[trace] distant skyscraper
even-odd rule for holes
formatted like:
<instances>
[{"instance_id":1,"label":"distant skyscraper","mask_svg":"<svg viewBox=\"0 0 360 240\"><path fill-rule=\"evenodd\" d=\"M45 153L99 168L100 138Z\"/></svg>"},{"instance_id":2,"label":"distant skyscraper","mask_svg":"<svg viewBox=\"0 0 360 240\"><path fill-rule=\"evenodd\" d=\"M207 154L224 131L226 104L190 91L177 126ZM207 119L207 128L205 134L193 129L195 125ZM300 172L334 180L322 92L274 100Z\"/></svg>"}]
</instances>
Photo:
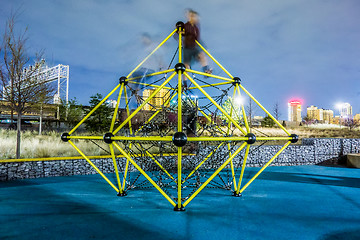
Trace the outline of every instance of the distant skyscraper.
<instances>
[{"instance_id":1,"label":"distant skyscraper","mask_svg":"<svg viewBox=\"0 0 360 240\"><path fill-rule=\"evenodd\" d=\"M302 121L301 112L301 102L298 100L291 100L288 104L288 121L295 122L300 122Z\"/></svg>"},{"instance_id":2,"label":"distant skyscraper","mask_svg":"<svg viewBox=\"0 0 360 240\"><path fill-rule=\"evenodd\" d=\"M170 105L169 101L165 106L165 102L167 101L170 96L170 91L165 89L161 89L144 107L144 110L155 110L158 108L163 107L161 106L169 107ZM150 95L156 90L154 89L147 89L143 91L143 99L145 100L150 97Z\"/></svg>"},{"instance_id":3,"label":"distant skyscraper","mask_svg":"<svg viewBox=\"0 0 360 240\"><path fill-rule=\"evenodd\" d=\"M352 118L352 106L348 103L342 103L338 105L339 111L341 118Z\"/></svg>"}]
</instances>

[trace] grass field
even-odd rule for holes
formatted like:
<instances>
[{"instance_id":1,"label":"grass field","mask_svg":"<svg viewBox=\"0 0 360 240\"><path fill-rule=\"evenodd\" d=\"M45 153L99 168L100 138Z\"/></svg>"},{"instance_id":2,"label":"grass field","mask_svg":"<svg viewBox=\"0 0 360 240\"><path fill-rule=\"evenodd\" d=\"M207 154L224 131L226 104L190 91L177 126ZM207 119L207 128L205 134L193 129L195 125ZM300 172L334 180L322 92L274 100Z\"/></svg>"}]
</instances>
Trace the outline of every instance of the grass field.
<instances>
[{"instance_id":1,"label":"grass field","mask_svg":"<svg viewBox=\"0 0 360 240\"><path fill-rule=\"evenodd\" d=\"M25 131L22 133L21 152L21 158L40 158L51 157L74 156L79 156L80 154L71 147L70 144L62 142L60 138L60 133L54 131L45 133L41 135L34 131ZM360 138L360 130L356 129L351 131L346 127L327 128L323 126L310 126L306 127L301 127L287 130L290 132L299 135L300 138L322 138L326 137L337 138ZM0 129L0 159L10 159L15 158L16 136L16 131ZM74 141L78 147L88 155L107 155L108 153L91 142L83 140L78 142ZM284 136L284 131L279 128L255 128L251 131L258 136ZM108 146L100 140L96 143L108 150ZM234 132L234 134L239 134L240 133ZM269 143L273 145L277 143ZM82 134L87 136L87 133Z\"/></svg>"},{"instance_id":2,"label":"grass field","mask_svg":"<svg viewBox=\"0 0 360 240\"><path fill-rule=\"evenodd\" d=\"M54 132L48 132L40 136L37 132L31 131L26 131L22 133L21 150L21 158L41 158L50 157L73 156L79 156L80 154L73 148L68 143L64 143L60 138L60 133ZM8 159L15 158L16 138L16 131L0 129L0 159ZM81 149L88 155L103 155L108 154L92 143L87 141L80 141L75 144ZM108 147L106 146L100 142L104 147Z\"/></svg>"}]
</instances>

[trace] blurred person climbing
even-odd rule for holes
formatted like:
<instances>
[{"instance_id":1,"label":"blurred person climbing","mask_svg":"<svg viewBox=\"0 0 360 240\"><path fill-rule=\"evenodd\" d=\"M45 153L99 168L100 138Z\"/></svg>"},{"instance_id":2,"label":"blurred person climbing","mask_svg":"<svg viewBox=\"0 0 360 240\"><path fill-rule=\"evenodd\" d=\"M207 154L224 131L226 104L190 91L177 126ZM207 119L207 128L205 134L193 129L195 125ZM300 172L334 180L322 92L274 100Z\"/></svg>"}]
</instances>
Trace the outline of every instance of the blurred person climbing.
<instances>
[{"instance_id":1,"label":"blurred person climbing","mask_svg":"<svg viewBox=\"0 0 360 240\"><path fill-rule=\"evenodd\" d=\"M190 68L194 61L198 61L202 67L203 72L211 74L213 70L209 66L205 54L197 44L196 41L200 42L200 33L199 18L199 14L195 11L191 9L187 9L186 12L187 21L184 26L183 43L183 61L186 67L186 68ZM187 86L187 80L188 79L184 78L183 84L186 89Z\"/></svg>"}]
</instances>

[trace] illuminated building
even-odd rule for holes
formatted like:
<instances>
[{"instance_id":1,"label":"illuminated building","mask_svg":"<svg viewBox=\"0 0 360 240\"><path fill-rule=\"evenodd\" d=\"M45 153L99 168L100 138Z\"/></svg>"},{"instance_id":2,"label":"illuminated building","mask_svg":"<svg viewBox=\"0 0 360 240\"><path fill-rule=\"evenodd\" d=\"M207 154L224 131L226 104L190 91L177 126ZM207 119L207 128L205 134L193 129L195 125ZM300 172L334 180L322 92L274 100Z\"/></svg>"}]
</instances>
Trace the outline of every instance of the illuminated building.
<instances>
[{"instance_id":1,"label":"illuminated building","mask_svg":"<svg viewBox=\"0 0 360 240\"><path fill-rule=\"evenodd\" d=\"M105 101L105 102L109 107L114 108L116 107L117 101L115 100L109 99Z\"/></svg>"},{"instance_id":2,"label":"illuminated building","mask_svg":"<svg viewBox=\"0 0 360 240\"><path fill-rule=\"evenodd\" d=\"M348 103L340 103L336 105L338 106L337 107L339 111L341 119L342 118L352 118L352 106Z\"/></svg>"},{"instance_id":3,"label":"illuminated building","mask_svg":"<svg viewBox=\"0 0 360 240\"><path fill-rule=\"evenodd\" d=\"M308 107L307 110L307 116L309 119L321 121L323 120L323 109L319 109L315 106L311 105L313 106Z\"/></svg>"},{"instance_id":4,"label":"illuminated building","mask_svg":"<svg viewBox=\"0 0 360 240\"><path fill-rule=\"evenodd\" d=\"M360 114L356 114L353 119L354 119L354 121L360 122Z\"/></svg>"},{"instance_id":5,"label":"illuminated building","mask_svg":"<svg viewBox=\"0 0 360 240\"><path fill-rule=\"evenodd\" d=\"M335 124L340 124L340 116L335 116L332 120L332 122L330 123Z\"/></svg>"},{"instance_id":6,"label":"illuminated building","mask_svg":"<svg viewBox=\"0 0 360 240\"><path fill-rule=\"evenodd\" d=\"M315 106L311 106L307 108L307 117L312 120L315 120L326 123L331 123L333 118L334 114L332 110L323 109L319 109Z\"/></svg>"},{"instance_id":7,"label":"illuminated building","mask_svg":"<svg viewBox=\"0 0 360 240\"><path fill-rule=\"evenodd\" d=\"M288 121L293 122L300 122L302 121L301 112L301 102L298 100L290 100L288 104Z\"/></svg>"},{"instance_id":8,"label":"illuminated building","mask_svg":"<svg viewBox=\"0 0 360 240\"><path fill-rule=\"evenodd\" d=\"M170 95L170 94L169 90L163 89L162 89L144 106L144 110L156 110L157 108L161 108L162 106L166 107L170 107L170 103L167 103L166 106L164 105L165 103L168 99ZM154 89L145 89L143 92L143 97L144 101L156 90Z\"/></svg>"},{"instance_id":9,"label":"illuminated building","mask_svg":"<svg viewBox=\"0 0 360 240\"><path fill-rule=\"evenodd\" d=\"M334 115L334 112L332 110L328 109L327 110L323 110L323 118L324 122L328 124L332 123Z\"/></svg>"}]
</instances>

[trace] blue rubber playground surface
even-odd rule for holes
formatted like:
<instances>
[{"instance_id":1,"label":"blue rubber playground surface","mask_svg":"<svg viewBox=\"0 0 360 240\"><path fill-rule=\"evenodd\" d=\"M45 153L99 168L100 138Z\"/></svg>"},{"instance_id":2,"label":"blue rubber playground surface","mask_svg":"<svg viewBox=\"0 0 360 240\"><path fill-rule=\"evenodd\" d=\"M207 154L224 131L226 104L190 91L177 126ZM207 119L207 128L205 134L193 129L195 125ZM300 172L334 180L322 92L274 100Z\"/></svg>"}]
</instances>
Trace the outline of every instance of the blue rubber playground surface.
<instances>
[{"instance_id":1,"label":"blue rubber playground surface","mask_svg":"<svg viewBox=\"0 0 360 240\"><path fill-rule=\"evenodd\" d=\"M174 212L172 207L164 197L154 189L136 190L130 191L127 197L117 197L115 191L98 175L58 177L0 182L0 239L201 239L360 239L360 169L314 166L294 166L292 167L268 167L245 191L242 197L233 197L229 191L218 189L205 189L187 206L185 212ZM256 168L248 168L248 176L255 173Z\"/></svg>"}]
</instances>

